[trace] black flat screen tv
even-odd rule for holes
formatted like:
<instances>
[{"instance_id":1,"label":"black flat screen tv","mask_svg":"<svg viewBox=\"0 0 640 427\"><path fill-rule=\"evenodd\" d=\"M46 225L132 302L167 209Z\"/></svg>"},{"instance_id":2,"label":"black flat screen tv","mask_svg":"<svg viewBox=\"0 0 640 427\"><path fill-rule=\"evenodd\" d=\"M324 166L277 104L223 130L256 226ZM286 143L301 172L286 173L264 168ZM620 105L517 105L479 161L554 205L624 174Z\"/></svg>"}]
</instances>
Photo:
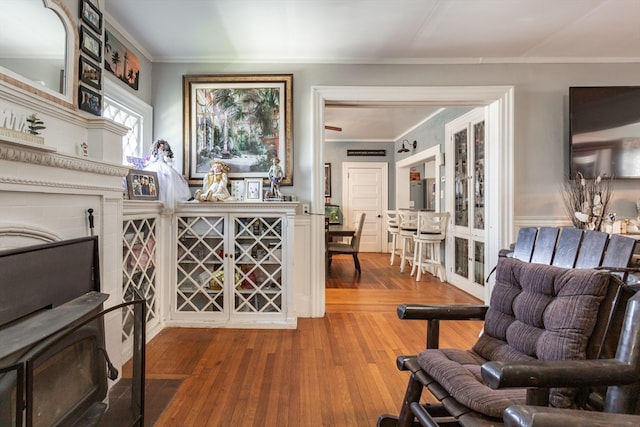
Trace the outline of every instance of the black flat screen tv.
<instances>
[{"instance_id":1,"label":"black flat screen tv","mask_svg":"<svg viewBox=\"0 0 640 427\"><path fill-rule=\"evenodd\" d=\"M615 179L633 178L640 179L640 86L611 86L607 87L569 87L570 139L571 177L575 177L579 171L585 178L594 178L598 176L609 176Z\"/></svg>"}]
</instances>

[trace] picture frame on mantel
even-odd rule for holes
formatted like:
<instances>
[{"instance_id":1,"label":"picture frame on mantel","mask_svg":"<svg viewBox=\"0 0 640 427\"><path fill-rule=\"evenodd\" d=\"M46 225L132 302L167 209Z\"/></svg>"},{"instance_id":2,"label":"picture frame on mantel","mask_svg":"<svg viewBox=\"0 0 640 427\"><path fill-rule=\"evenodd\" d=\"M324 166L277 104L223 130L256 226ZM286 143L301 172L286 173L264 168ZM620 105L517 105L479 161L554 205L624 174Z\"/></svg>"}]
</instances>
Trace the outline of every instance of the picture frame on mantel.
<instances>
[{"instance_id":1,"label":"picture frame on mantel","mask_svg":"<svg viewBox=\"0 0 640 427\"><path fill-rule=\"evenodd\" d=\"M159 191L160 191L157 173L152 171L139 170L131 169L126 177L128 194L130 200L159 200Z\"/></svg>"},{"instance_id":2,"label":"picture frame on mantel","mask_svg":"<svg viewBox=\"0 0 640 427\"><path fill-rule=\"evenodd\" d=\"M184 169L186 177L191 185L200 185L209 168L210 162L217 159L223 160L229 167L228 179L259 178L266 182L274 158L279 158L284 175L279 184L286 186L293 184L293 167L292 163L293 149L292 131L293 99L293 74L264 74L260 75L183 75L183 89Z\"/></svg>"},{"instance_id":3,"label":"picture frame on mantel","mask_svg":"<svg viewBox=\"0 0 640 427\"><path fill-rule=\"evenodd\" d=\"M262 198L263 180L259 178L246 178L244 181L244 201L251 202L261 202Z\"/></svg>"}]
</instances>

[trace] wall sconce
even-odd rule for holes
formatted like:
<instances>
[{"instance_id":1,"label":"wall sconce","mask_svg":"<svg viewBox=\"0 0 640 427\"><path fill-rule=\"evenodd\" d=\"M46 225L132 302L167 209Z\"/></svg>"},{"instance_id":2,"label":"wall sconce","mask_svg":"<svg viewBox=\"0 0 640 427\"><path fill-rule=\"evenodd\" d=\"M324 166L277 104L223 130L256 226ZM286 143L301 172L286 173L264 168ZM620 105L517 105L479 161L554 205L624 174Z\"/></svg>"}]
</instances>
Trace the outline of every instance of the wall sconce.
<instances>
[{"instance_id":1,"label":"wall sconce","mask_svg":"<svg viewBox=\"0 0 640 427\"><path fill-rule=\"evenodd\" d=\"M417 141L414 140L411 144L406 138L402 143L402 147L396 152L399 153L410 152L409 148L405 147L405 141L414 151L417 147Z\"/></svg>"}]
</instances>

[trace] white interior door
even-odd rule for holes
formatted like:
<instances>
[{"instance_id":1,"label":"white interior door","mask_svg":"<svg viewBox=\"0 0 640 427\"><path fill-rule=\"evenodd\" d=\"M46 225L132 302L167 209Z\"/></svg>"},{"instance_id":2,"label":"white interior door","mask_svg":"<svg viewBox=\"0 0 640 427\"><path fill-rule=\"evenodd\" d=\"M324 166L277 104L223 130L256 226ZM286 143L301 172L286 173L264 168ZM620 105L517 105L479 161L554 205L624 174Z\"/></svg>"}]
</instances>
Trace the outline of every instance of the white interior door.
<instances>
[{"instance_id":1,"label":"white interior door","mask_svg":"<svg viewBox=\"0 0 640 427\"><path fill-rule=\"evenodd\" d=\"M483 108L479 108L445 125L445 136L447 144L446 185L446 199L447 209L451 214L451 222L447 236L446 264L449 282L479 298L484 298L485 260L486 217L485 208L485 113Z\"/></svg>"},{"instance_id":2,"label":"white interior door","mask_svg":"<svg viewBox=\"0 0 640 427\"><path fill-rule=\"evenodd\" d=\"M343 197L343 212L345 224L352 225L359 214L363 211L366 215L360 245L360 252L386 252L386 238L387 234L383 215L388 205L388 163L376 162L368 163L356 162L343 162L342 167Z\"/></svg>"}]
</instances>

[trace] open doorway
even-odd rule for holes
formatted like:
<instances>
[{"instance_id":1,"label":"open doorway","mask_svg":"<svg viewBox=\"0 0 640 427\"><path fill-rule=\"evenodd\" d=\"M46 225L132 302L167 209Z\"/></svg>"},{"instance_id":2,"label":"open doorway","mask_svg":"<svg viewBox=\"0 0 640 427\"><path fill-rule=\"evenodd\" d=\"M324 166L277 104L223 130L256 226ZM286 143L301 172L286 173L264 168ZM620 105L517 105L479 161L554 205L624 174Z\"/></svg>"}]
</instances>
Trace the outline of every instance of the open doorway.
<instances>
[{"instance_id":1,"label":"open doorway","mask_svg":"<svg viewBox=\"0 0 640 427\"><path fill-rule=\"evenodd\" d=\"M494 148L490 153L491 163L496 166L487 175L487 207L488 228L487 251L492 258L488 262L497 262L498 250L512 240L513 228L513 86L445 87L364 87L360 86L330 87L317 86L312 88L312 118L313 124L312 147L312 203L316 206L323 206L323 190L324 108L326 102L380 102L419 103L437 106L487 106L487 143ZM324 290L324 220L319 217L313 219L311 226L312 241L311 262L311 300L312 316L317 317L323 316L325 303ZM488 301L491 287L489 283L485 297Z\"/></svg>"}]
</instances>

